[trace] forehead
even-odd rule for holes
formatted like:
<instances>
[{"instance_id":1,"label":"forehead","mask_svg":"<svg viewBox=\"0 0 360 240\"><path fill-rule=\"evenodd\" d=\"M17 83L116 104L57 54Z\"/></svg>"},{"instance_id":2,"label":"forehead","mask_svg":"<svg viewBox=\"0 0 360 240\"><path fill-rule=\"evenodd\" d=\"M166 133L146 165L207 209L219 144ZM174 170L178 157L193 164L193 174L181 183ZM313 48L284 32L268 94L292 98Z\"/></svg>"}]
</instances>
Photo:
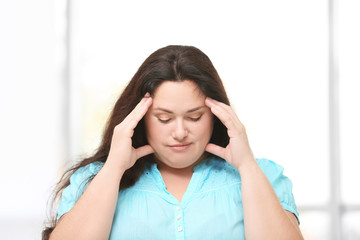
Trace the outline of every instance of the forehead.
<instances>
[{"instance_id":1,"label":"forehead","mask_svg":"<svg viewBox=\"0 0 360 240\"><path fill-rule=\"evenodd\" d=\"M154 94L153 99L153 103L152 108L165 108L172 111L186 111L192 109L196 107L200 107L205 105L205 96L194 82L189 80L185 80L183 81L166 81L159 85Z\"/></svg>"}]
</instances>

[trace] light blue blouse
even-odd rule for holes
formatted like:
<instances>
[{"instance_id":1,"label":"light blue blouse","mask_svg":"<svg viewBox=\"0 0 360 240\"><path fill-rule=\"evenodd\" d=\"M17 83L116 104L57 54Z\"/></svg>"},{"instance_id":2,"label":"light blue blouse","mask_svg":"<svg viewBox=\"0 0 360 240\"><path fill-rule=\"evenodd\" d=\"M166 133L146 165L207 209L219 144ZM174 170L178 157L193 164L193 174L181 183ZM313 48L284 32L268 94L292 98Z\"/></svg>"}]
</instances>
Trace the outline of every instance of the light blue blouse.
<instances>
[{"instance_id":1,"label":"light blue blouse","mask_svg":"<svg viewBox=\"0 0 360 240\"><path fill-rule=\"evenodd\" d=\"M164 182L156 164L148 164L144 172L134 186L119 192L118 202L114 216L110 239L148 239L164 240L175 239L225 239L229 240L236 239L245 239L244 232L244 220L241 196L241 180L238 170L230 165L225 161L216 157L212 157L202 161L194 168L194 172L188 187L182 199L181 203L167 191ZM269 180L284 208L298 216L298 212L292 192L292 184L290 179L283 175L283 168L270 160L264 159L257 159L258 164ZM87 186L87 178L97 173L104 164L97 162L78 169L70 178L70 185L64 189L58 210L57 220L72 208Z\"/></svg>"}]
</instances>

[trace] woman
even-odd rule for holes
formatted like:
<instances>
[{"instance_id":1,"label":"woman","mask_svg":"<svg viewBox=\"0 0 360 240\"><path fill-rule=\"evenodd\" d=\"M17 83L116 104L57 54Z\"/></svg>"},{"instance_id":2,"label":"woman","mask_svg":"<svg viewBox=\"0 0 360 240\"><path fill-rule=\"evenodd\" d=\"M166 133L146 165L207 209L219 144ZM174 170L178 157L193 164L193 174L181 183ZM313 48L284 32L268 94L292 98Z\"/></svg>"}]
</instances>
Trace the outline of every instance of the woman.
<instances>
[{"instance_id":1,"label":"woman","mask_svg":"<svg viewBox=\"0 0 360 240\"><path fill-rule=\"evenodd\" d=\"M59 188L61 199L54 225L43 232L43 239L234 239L302 239L297 220L298 213L293 199L291 181L283 175L281 167L266 159L255 159L249 146L245 129L231 108L220 78L208 57L197 48L184 46L169 46L158 50L149 56L138 70L116 103L106 128L101 145L93 157L85 159L69 171Z\"/></svg>"}]
</instances>

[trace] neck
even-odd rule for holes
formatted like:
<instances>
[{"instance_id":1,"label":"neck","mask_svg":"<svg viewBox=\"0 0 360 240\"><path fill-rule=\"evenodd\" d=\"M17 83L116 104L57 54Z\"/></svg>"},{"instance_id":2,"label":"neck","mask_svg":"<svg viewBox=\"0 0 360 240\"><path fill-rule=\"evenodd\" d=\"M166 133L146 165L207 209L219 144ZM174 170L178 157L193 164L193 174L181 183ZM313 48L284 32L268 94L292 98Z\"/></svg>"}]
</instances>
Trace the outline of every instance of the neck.
<instances>
[{"instance_id":1,"label":"neck","mask_svg":"<svg viewBox=\"0 0 360 240\"><path fill-rule=\"evenodd\" d=\"M156 162L158 166L158 169L162 174L165 173L180 176L185 176L183 177L189 176L191 177L193 172L193 168L203 160L209 156L210 155L206 152L204 152L204 153L196 162L191 165L184 168L174 168L169 166L165 164L160 160L155 157L155 162Z\"/></svg>"},{"instance_id":2,"label":"neck","mask_svg":"<svg viewBox=\"0 0 360 240\"><path fill-rule=\"evenodd\" d=\"M187 167L183 168L174 168L169 166L165 164L160 161L156 161L158 165L158 170L159 170L161 174L168 174L185 177L190 176L191 176L193 172L193 168L197 163Z\"/></svg>"}]
</instances>

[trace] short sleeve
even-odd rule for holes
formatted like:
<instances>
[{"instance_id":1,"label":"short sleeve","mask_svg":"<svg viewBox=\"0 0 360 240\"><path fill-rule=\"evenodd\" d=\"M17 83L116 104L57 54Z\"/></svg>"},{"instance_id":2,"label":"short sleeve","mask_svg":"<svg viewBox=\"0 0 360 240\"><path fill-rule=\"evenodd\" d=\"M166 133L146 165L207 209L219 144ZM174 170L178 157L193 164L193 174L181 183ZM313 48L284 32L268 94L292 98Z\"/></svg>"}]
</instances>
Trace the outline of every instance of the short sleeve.
<instances>
[{"instance_id":1,"label":"short sleeve","mask_svg":"<svg viewBox=\"0 0 360 240\"><path fill-rule=\"evenodd\" d=\"M71 175L70 180L70 184L63 190L58 209L57 214L57 221L66 213L71 210L77 201L86 189L88 185L90 178L98 173L103 166L103 162L95 162L80 168Z\"/></svg>"},{"instance_id":2,"label":"short sleeve","mask_svg":"<svg viewBox=\"0 0 360 240\"><path fill-rule=\"evenodd\" d=\"M283 167L279 165L274 162L267 159L257 159L258 164L265 174L272 186L276 193L278 198L284 209L294 213L299 222L299 215L293 194L292 193L292 183L290 179L283 174L283 170L284 171Z\"/></svg>"}]
</instances>

